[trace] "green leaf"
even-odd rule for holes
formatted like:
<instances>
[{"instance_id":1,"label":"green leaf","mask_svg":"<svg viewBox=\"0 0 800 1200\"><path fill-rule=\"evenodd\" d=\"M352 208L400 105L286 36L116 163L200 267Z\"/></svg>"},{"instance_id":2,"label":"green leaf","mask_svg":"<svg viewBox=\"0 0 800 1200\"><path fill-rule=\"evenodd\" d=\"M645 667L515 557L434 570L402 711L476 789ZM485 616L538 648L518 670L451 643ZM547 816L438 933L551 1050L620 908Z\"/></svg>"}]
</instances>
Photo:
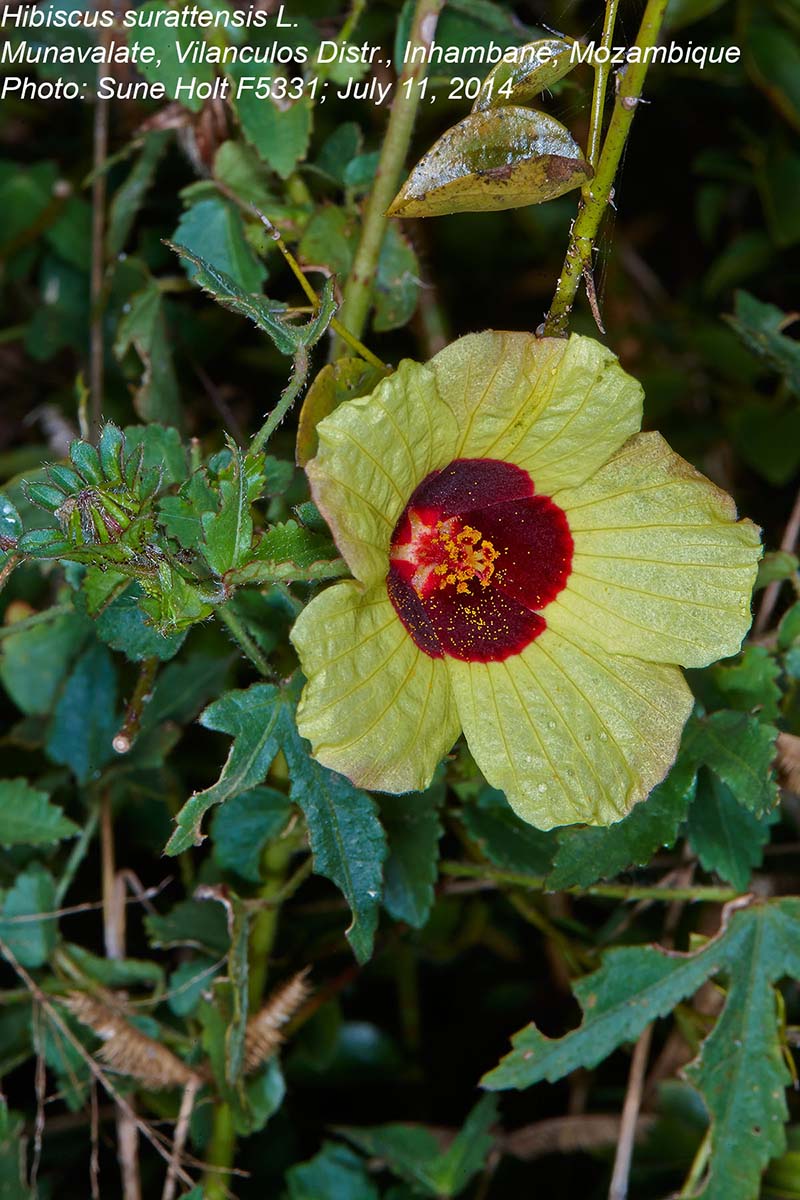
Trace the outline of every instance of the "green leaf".
<instances>
[{"instance_id":1,"label":"green leaf","mask_svg":"<svg viewBox=\"0 0 800 1200\"><path fill-rule=\"evenodd\" d=\"M222 690L230 668L230 659L202 652L191 654L179 662L170 663L158 676L152 697L144 712L142 725L143 730L153 728L163 721L170 720L182 725L191 721L202 707Z\"/></svg>"},{"instance_id":2,"label":"green leaf","mask_svg":"<svg viewBox=\"0 0 800 1200\"><path fill-rule=\"evenodd\" d=\"M739 803L758 816L775 807L779 797L772 765L776 754L775 745L778 730L773 726L763 724L749 715L728 710L723 710L704 717L692 717L687 725L682 746L682 754L698 765L706 765L730 788Z\"/></svg>"},{"instance_id":3,"label":"green leaf","mask_svg":"<svg viewBox=\"0 0 800 1200\"><path fill-rule=\"evenodd\" d=\"M525 108L509 106L472 114L444 133L416 166L388 210L394 217L427 217L459 212L495 211L541 203L582 185L592 174L592 170L568 130L551 116Z\"/></svg>"},{"instance_id":4,"label":"green leaf","mask_svg":"<svg viewBox=\"0 0 800 1200\"><path fill-rule=\"evenodd\" d=\"M772 103L796 131L800 129L800 53L795 32L772 20L765 5L752 9L751 23L746 32L746 63L750 74Z\"/></svg>"},{"instance_id":5,"label":"green leaf","mask_svg":"<svg viewBox=\"0 0 800 1200\"><path fill-rule=\"evenodd\" d=\"M215 493L209 486L205 472L197 471L181 487L178 495L163 497L159 502L159 519L168 535L176 539L184 549L191 550L199 548L202 542L202 527L201 520L204 513L214 510L217 498Z\"/></svg>"},{"instance_id":6,"label":"green leaf","mask_svg":"<svg viewBox=\"0 0 800 1200\"><path fill-rule=\"evenodd\" d=\"M145 926L152 946L165 949L173 947L190 945L210 952L216 959L228 954L230 939L224 908L219 903L209 900L188 900L179 902L166 915L150 914L145 917Z\"/></svg>"},{"instance_id":7,"label":"green leaf","mask_svg":"<svg viewBox=\"0 0 800 1200\"><path fill-rule=\"evenodd\" d=\"M551 831L541 831L519 818L510 807L503 793L486 786L481 791L475 803L464 805L459 814L461 822L487 859L500 868L540 876L550 870L557 843L557 835Z\"/></svg>"},{"instance_id":8,"label":"green leaf","mask_svg":"<svg viewBox=\"0 0 800 1200\"><path fill-rule=\"evenodd\" d=\"M210 84L214 79L213 67L207 62L193 64L189 72L178 56L178 44L175 27L156 22L165 14L176 11L161 0L149 0L138 9L141 23L136 26L136 38L141 46L152 48L155 53L153 62L141 62L137 64L142 74L151 83L163 83L169 99L178 101L193 112L199 112L204 103L195 90L191 96L184 87L179 96L177 88L180 79L185 84L192 80L200 84ZM153 24L145 24L149 17Z\"/></svg>"},{"instance_id":9,"label":"green leaf","mask_svg":"<svg viewBox=\"0 0 800 1200\"><path fill-rule=\"evenodd\" d=\"M145 135L141 151L127 177L114 194L109 208L108 227L106 238L106 254L109 259L114 259L124 248L143 200L153 183L159 162L172 135L169 130L154 130Z\"/></svg>"},{"instance_id":10,"label":"green leaf","mask_svg":"<svg viewBox=\"0 0 800 1200\"><path fill-rule=\"evenodd\" d=\"M760 563L755 587L756 591L766 587L771 583L790 579L800 568L800 559L795 555L785 551L774 551L766 553Z\"/></svg>"},{"instance_id":11,"label":"green leaf","mask_svg":"<svg viewBox=\"0 0 800 1200\"><path fill-rule=\"evenodd\" d=\"M761 302L745 291L736 292L734 316L726 318L748 348L766 362L770 368L780 374L795 395L800 397L800 342L786 335L783 330L797 320L796 313L788 315L774 305Z\"/></svg>"},{"instance_id":12,"label":"green leaf","mask_svg":"<svg viewBox=\"0 0 800 1200\"><path fill-rule=\"evenodd\" d=\"M177 826L164 852L173 856L203 842L205 836L200 829L202 818L208 809L254 787L263 781L280 747L283 734L283 707L278 701L278 689L269 684L257 684L245 690L228 692L203 712L199 722L206 728L231 735L234 740L218 781L209 788L194 794L186 801L176 819Z\"/></svg>"},{"instance_id":13,"label":"green leaf","mask_svg":"<svg viewBox=\"0 0 800 1200\"><path fill-rule=\"evenodd\" d=\"M526 1087L542 1079L556 1080L579 1066L593 1067L622 1043L633 1041L656 1017L665 1015L709 978L728 971L729 983L725 1008L712 1034L704 1041L699 1057L688 1069L689 1078L702 1093L712 1119L712 1144L708 1177L699 1195L705 1200L749 1200L759 1192L760 1174L769 1159L783 1151L785 1140L782 1125L787 1113L783 1090L791 1078L782 1056L774 982L787 975L797 978L800 966L797 950L800 915L800 901L793 898L743 908L729 905L719 934L693 954L673 954L653 946L620 948L607 953L599 970L579 982L574 989L584 1014L580 1027L558 1039L544 1038L532 1024L513 1037L513 1050L483 1081L489 1088Z\"/></svg>"},{"instance_id":14,"label":"green leaf","mask_svg":"<svg viewBox=\"0 0 800 1200\"><path fill-rule=\"evenodd\" d=\"M274 789L261 786L229 799L215 814L210 831L213 842L213 858L221 870L234 872L249 882L259 883L261 879L261 861L265 847L281 835L293 811L289 797Z\"/></svg>"},{"instance_id":15,"label":"green leaf","mask_svg":"<svg viewBox=\"0 0 800 1200\"><path fill-rule=\"evenodd\" d=\"M345 278L349 274L358 244L359 236L358 223L353 213L345 208L331 205L318 209L307 225L298 247L300 257L306 263L328 266L333 273Z\"/></svg>"},{"instance_id":16,"label":"green leaf","mask_svg":"<svg viewBox=\"0 0 800 1200\"><path fill-rule=\"evenodd\" d=\"M251 502L261 493L263 481L263 458L259 456L243 456L238 446L229 439L228 444L232 456L231 463L219 480L219 511L202 514L201 521L205 537L204 556L214 572L221 576L249 557L253 533L253 525L250 509Z\"/></svg>"},{"instance_id":17,"label":"green leaf","mask_svg":"<svg viewBox=\"0 0 800 1200\"><path fill-rule=\"evenodd\" d=\"M279 749L285 753L291 781L291 798L300 805L307 820L315 870L331 879L345 895L354 917L347 934L358 960L365 962L371 952L382 888L382 866L387 846L374 801L342 777L320 766L308 756L307 743L298 735L294 717L295 692L282 692L271 684L257 684L244 691L231 691L203 712L200 724L235 738L217 784L187 799L176 819L176 829L166 847L166 854L178 854L203 840L199 825L208 809L255 786L263 780Z\"/></svg>"},{"instance_id":18,"label":"green leaf","mask_svg":"<svg viewBox=\"0 0 800 1200\"><path fill-rule=\"evenodd\" d=\"M79 832L79 827L65 816L61 808L50 803L47 793L32 788L24 778L0 779L0 844L7 847L15 845L39 845L50 844L75 835Z\"/></svg>"},{"instance_id":19,"label":"green leaf","mask_svg":"<svg viewBox=\"0 0 800 1200\"><path fill-rule=\"evenodd\" d=\"M688 812L688 838L704 869L718 874L741 892L748 887L752 870L761 864L764 846L770 841L770 825L775 822L772 814L759 818L741 806L729 788L709 772L700 772L700 785Z\"/></svg>"},{"instance_id":20,"label":"green leaf","mask_svg":"<svg viewBox=\"0 0 800 1200\"><path fill-rule=\"evenodd\" d=\"M46 752L53 761L70 767L79 783L86 784L100 768L113 757L112 739L117 730L119 719L116 710L116 675L111 657L105 646L96 642L86 650L76 662L57 703L47 737Z\"/></svg>"},{"instance_id":21,"label":"green leaf","mask_svg":"<svg viewBox=\"0 0 800 1200\"><path fill-rule=\"evenodd\" d=\"M47 870L38 863L34 863L18 876L12 888L3 894L0 922L0 936L23 967L34 968L43 966L49 959L55 947L57 938L57 922L50 916L56 908L53 878ZM24 918L34 918L40 914L49 914L38 919L19 919Z\"/></svg>"},{"instance_id":22,"label":"green leaf","mask_svg":"<svg viewBox=\"0 0 800 1200\"><path fill-rule=\"evenodd\" d=\"M228 140L219 147L214 160L214 177L224 184L242 200L255 206L264 213L273 211L278 202L270 186L270 179L268 170L257 154L250 146L238 141Z\"/></svg>"},{"instance_id":23,"label":"green leaf","mask_svg":"<svg viewBox=\"0 0 800 1200\"><path fill-rule=\"evenodd\" d=\"M379 1191L370 1179L366 1165L362 1159L346 1147L327 1142L312 1160L292 1166L286 1173L289 1200L379 1200Z\"/></svg>"},{"instance_id":24,"label":"green leaf","mask_svg":"<svg viewBox=\"0 0 800 1200\"><path fill-rule=\"evenodd\" d=\"M373 284L372 298L374 303L373 328L379 333L402 327L412 318L416 310L419 296L421 267L412 246L402 235L397 225L389 224L385 235Z\"/></svg>"},{"instance_id":25,"label":"green leaf","mask_svg":"<svg viewBox=\"0 0 800 1200\"><path fill-rule=\"evenodd\" d=\"M507 105L524 105L557 82L573 69L572 54L572 45L559 38L547 38L532 42L518 48L514 61L501 60L486 76L471 111L476 112Z\"/></svg>"},{"instance_id":26,"label":"green leaf","mask_svg":"<svg viewBox=\"0 0 800 1200\"><path fill-rule=\"evenodd\" d=\"M304 467L317 452L318 443L316 425L342 402L369 394L384 377L383 373L371 365L358 358L344 357L323 367L316 376L307 393L299 415L296 449L296 458L299 466Z\"/></svg>"},{"instance_id":27,"label":"green leaf","mask_svg":"<svg viewBox=\"0 0 800 1200\"><path fill-rule=\"evenodd\" d=\"M246 294L259 292L267 274L266 269L257 257L245 237L241 215L229 203L217 198L211 198L192 205L181 217L172 239L178 246L185 247L189 253L181 255L185 260L185 268L188 278L205 287L201 278L202 265L195 260L201 260L209 269L225 275Z\"/></svg>"},{"instance_id":28,"label":"green leaf","mask_svg":"<svg viewBox=\"0 0 800 1200\"><path fill-rule=\"evenodd\" d=\"M435 784L425 792L410 793L399 796L384 794L379 797L380 816L388 840L389 850L384 869L384 907L395 920L403 921L415 928L422 928L426 923L435 898L434 889L438 874L439 842L444 832L438 812L445 797L442 784Z\"/></svg>"},{"instance_id":29,"label":"green leaf","mask_svg":"<svg viewBox=\"0 0 800 1200\"><path fill-rule=\"evenodd\" d=\"M233 1120L235 1129L239 1136L246 1137L262 1130L270 1118L280 1109L286 1094L286 1087L280 1064L277 1057L273 1057L255 1074L244 1080L244 1103L234 1103Z\"/></svg>"},{"instance_id":30,"label":"green leaf","mask_svg":"<svg viewBox=\"0 0 800 1200\"><path fill-rule=\"evenodd\" d=\"M696 783L696 768L693 762L680 758L666 779L652 791L648 799L636 805L630 814L617 823L606 828L562 829L558 836L558 848L551 873L547 876L547 885L556 891L573 886L586 887L600 879L612 878L628 867L646 865L658 849L673 846L695 791Z\"/></svg>"},{"instance_id":31,"label":"green leaf","mask_svg":"<svg viewBox=\"0 0 800 1200\"><path fill-rule=\"evenodd\" d=\"M153 422L144 425L125 427L124 434L127 451L132 455L141 449L144 472L157 470L162 488L174 484L181 484L188 478L188 467L186 447L177 428Z\"/></svg>"},{"instance_id":32,"label":"green leaf","mask_svg":"<svg viewBox=\"0 0 800 1200\"><path fill-rule=\"evenodd\" d=\"M287 306L270 300L264 295L247 292L229 275L181 244L168 243L177 254L195 266L194 281L220 304L250 319L260 329L269 335L281 353L294 356L300 348L310 346L323 334L335 312L336 306L333 299L332 280L327 280L318 312L304 325L291 324L280 317Z\"/></svg>"},{"instance_id":33,"label":"green leaf","mask_svg":"<svg viewBox=\"0 0 800 1200\"><path fill-rule=\"evenodd\" d=\"M252 88L238 92L242 76L252 76L252 67L243 64L228 67L228 73L231 77L235 108L245 137L255 148L263 159L281 178L288 179L298 162L305 157L310 139L312 120L312 105L308 96L280 108L270 98L260 99Z\"/></svg>"},{"instance_id":34,"label":"green leaf","mask_svg":"<svg viewBox=\"0 0 800 1200\"><path fill-rule=\"evenodd\" d=\"M717 664L709 670L709 676L721 699L721 706L747 712L755 712L763 722L771 722L777 719L782 695L778 682L781 670L774 658L763 646L747 646L738 662L731 664Z\"/></svg>"},{"instance_id":35,"label":"green leaf","mask_svg":"<svg viewBox=\"0 0 800 1200\"><path fill-rule=\"evenodd\" d=\"M47 622L14 632L13 626L0 644L0 680L8 694L20 710L28 715L43 715L51 710L70 664L85 640L90 627L86 619L78 614L67 613Z\"/></svg>"},{"instance_id":36,"label":"green leaf","mask_svg":"<svg viewBox=\"0 0 800 1200\"><path fill-rule=\"evenodd\" d=\"M781 620L778 631L778 648L783 651L789 650L796 642L800 641L800 602L797 602L785 613Z\"/></svg>"},{"instance_id":37,"label":"green leaf","mask_svg":"<svg viewBox=\"0 0 800 1200\"><path fill-rule=\"evenodd\" d=\"M308 581L341 578L351 573L329 536L309 531L292 520L268 528L254 545L245 564L227 572L226 583L233 586L248 583Z\"/></svg>"},{"instance_id":38,"label":"green leaf","mask_svg":"<svg viewBox=\"0 0 800 1200\"><path fill-rule=\"evenodd\" d=\"M446 1152L442 1152L436 1138L425 1127L397 1124L372 1127L345 1127L338 1130L368 1155L384 1160L394 1173L428 1196L437 1197L453 1197L460 1194L485 1163L494 1141L487 1132L497 1118L497 1104L494 1097L484 1096L476 1105Z\"/></svg>"},{"instance_id":39,"label":"green leaf","mask_svg":"<svg viewBox=\"0 0 800 1200\"><path fill-rule=\"evenodd\" d=\"M167 661L175 656L185 640L186 631L169 635L160 632L147 622L139 601L143 594L141 586L135 580L101 612L96 621L96 631L99 638L113 649L123 652L129 660L137 662L152 657Z\"/></svg>"},{"instance_id":40,"label":"green leaf","mask_svg":"<svg viewBox=\"0 0 800 1200\"><path fill-rule=\"evenodd\" d=\"M793 246L800 240L800 210L793 200L800 190L800 156L792 145L785 138L775 137L763 146L764 152L758 167L756 176L769 231L775 244L783 249Z\"/></svg>"},{"instance_id":41,"label":"green leaf","mask_svg":"<svg viewBox=\"0 0 800 1200\"><path fill-rule=\"evenodd\" d=\"M180 426L182 422L178 382L172 359L171 341L166 322L162 294L156 282L152 279L144 289L129 299L129 309L120 322L114 344L114 354L120 362L132 346L135 350L143 367L139 384L133 395L133 401L137 414L145 421L161 422L166 425Z\"/></svg>"},{"instance_id":42,"label":"green leaf","mask_svg":"<svg viewBox=\"0 0 800 1200\"><path fill-rule=\"evenodd\" d=\"M297 732L292 704L283 698L284 749L291 780L291 796L303 810L308 827L315 872L332 880L344 895L352 912L352 922L346 933L357 960L362 963L369 959L377 926L382 889L382 867L387 854L386 841L374 800L342 776L321 766L311 758L309 745Z\"/></svg>"},{"instance_id":43,"label":"green leaf","mask_svg":"<svg viewBox=\"0 0 800 1200\"><path fill-rule=\"evenodd\" d=\"M63 948L69 957L85 974L105 987L114 988L125 988L142 985L161 989L164 985L164 970L157 962L129 958L114 960L97 956L79 945L67 943Z\"/></svg>"},{"instance_id":44,"label":"green leaf","mask_svg":"<svg viewBox=\"0 0 800 1200\"><path fill-rule=\"evenodd\" d=\"M208 957L200 957L181 963L169 977L168 995L167 1000L171 1011L176 1015L182 1017L194 1015L204 993L211 989L214 978L220 967L219 960Z\"/></svg>"}]
</instances>

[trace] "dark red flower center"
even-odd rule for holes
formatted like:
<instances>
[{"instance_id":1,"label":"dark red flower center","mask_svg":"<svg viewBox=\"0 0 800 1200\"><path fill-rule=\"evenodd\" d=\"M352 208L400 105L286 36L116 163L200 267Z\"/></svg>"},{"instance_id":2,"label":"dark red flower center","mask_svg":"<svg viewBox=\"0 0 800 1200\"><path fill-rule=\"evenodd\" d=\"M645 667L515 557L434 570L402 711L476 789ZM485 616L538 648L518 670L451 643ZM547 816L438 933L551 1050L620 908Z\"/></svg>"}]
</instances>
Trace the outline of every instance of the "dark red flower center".
<instances>
[{"instance_id":1,"label":"dark red flower center","mask_svg":"<svg viewBox=\"0 0 800 1200\"><path fill-rule=\"evenodd\" d=\"M541 611L564 587L571 569L573 543L565 513L547 496L536 494L529 473L510 463L489 459L457 459L440 471L433 472L415 489L395 528L391 544L387 590L398 615L419 648L432 657L447 655L467 661L499 661L519 652L547 627Z\"/></svg>"}]
</instances>

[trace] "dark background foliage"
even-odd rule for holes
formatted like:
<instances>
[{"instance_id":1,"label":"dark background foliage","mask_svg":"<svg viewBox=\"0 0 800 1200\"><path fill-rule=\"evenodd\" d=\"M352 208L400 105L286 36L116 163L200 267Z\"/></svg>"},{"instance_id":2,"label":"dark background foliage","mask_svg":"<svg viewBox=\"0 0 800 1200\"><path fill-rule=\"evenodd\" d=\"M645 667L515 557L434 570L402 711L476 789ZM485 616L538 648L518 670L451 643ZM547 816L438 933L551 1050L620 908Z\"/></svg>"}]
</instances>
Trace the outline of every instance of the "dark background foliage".
<instances>
[{"instance_id":1,"label":"dark background foliage","mask_svg":"<svg viewBox=\"0 0 800 1200\"><path fill-rule=\"evenodd\" d=\"M8 1113L0 1130L0 1196L33 1195L19 1175L18 1143L25 1138L25 1180L38 1158L38 1195L66 1200L89 1195L92 1141L86 1056L100 1043L60 1005L68 991L123 990L134 1025L189 1063L211 1058L215 1073L196 1106L189 1146L198 1159L215 1158L211 1114L224 1102L241 1119L231 1190L239 1197L287 1196L291 1200L404 1200L417 1195L607 1195L617 1124L629 1077L636 970L612 972L618 1035L598 1063L587 1046L577 1048L579 1066L535 1086L500 1093L497 1106L477 1086L528 1022L555 1039L580 1022L572 981L599 967L609 946L694 948L720 927L720 900L753 888L790 939L799 932L791 900L800 870L797 797L773 775L777 733L800 735L800 619L786 581L764 635L741 659L691 679L701 705L679 763L649 814L609 831L541 835L522 826L480 779L463 746L427 796L374 802L350 789L352 854L374 836L374 872L388 853L379 926L378 901L363 878L353 899L318 849L328 835L301 797L335 785L298 752L289 691L274 697L251 660L283 682L297 667L286 633L319 572L236 591L232 624L208 619L196 594L177 617L132 584L109 605L102 573L114 563L57 552L19 566L5 585L0 646L0 842L1 936L27 975L3 966L0 1051ZM274 221L302 264L347 277L387 113L367 104L319 104L313 117L256 116L211 103L195 111L129 102L111 105L105 251L100 306L91 306L93 104L5 101L0 116L0 290L0 485L31 531L54 524L20 483L48 484L41 464L67 461L89 375L91 327L104 352L102 412L161 468L160 510L195 522L204 502L185 483L201 462L214 506L237 475L236 458L285 388L291 360L261 330L196 287L165 240L176 242L284 306L307 304L276 246L243 206L253 201ZM800 462L800 357L792 323L800 273L800 11L792 0L672 0L667 38L743 47L737 66L653 68L597 249L596 278L609 344L646 387L646 423L735 497L777 549L795 500ZM709 1197L800 1196L795 1098L781 1099L800 1014L794 965L773 948L750 953L744 923L721 975L659 1002L629 1195L650 1200L680 1187L701 1145L710 1109L717 1122ZM449 339L473 329L535 329L552 298L577 200L574 192L537 208L402 222L384 243L367 345L386 361L427 357ZM231 743L230 691L257 685L264 712L287 711L280 748L207 819L204 845L164 858L174 816L192 793L215 786ZM225 1033L247 988L257 1009L268 964L268 990L310 964L315 991L294 1016L281 1062L256 1071L248 1104L227 1078ZM525 42L549 29L600 38L602 4L454 0L444 8L438 38L457 45ZM721 1031L722 1054L744 1074L687 1083L679 1073L714 1027L725 991L735 1025L737 954L742 977L783 983L766 1021ZM295 419L291 415L276 431L255 497L258 528L294 520L308 493L294 462ZM789 1121L789 1152L739 1107L723 1125L718 1094L736 1094L738 1077L772 1088L763 1123ZM580 68L542 102L585 144L592 73ZM416 157L467 111L433 70L434 104L422 106L412 147ZM121 1196L112 1099L98 1087L100 1195ZM176 1118L179 1090L156 1091L133 1074L114 1077L149 1125ZM358 37L389 46L410 10L375 2L362 14ZM336 0L303 0L303 38L335 37L345 14ZM110 749L138 684L150 691L156 688L129 756ZM322 530L302 524L285 558L324 564L334 556ZM145 1140L140 1145L143 1195L160 1195L164 1165ZM123 937L109 929L113 869L131 898ZM617 42L633 39L644 5L622 0ZM269 909L242 906L277 894L291 881L274 930ZM797 561L784 554L761 579L797 579ZM245 708L242 750L257 736L262 709ZM695 888L698 903L665 903L664 887ZM85 1057L51 1024L51 1009L68 1021ZM6 834L16 812L35 814L28 833ZM735 1147L747 1166L734 1188L729 1156ZM572 328L596 332L583 299ZM311 350L313 374L325 361L325 338ZM371 1127L399 1121L421 1127L378 1133ZM36 915L75 905L59 922ZM360 922L347 942L348 902ZM244 628L250 661L231 637ZM311 875L306 824L317 856ZM196 719L214 701L218 717Z\"/></svg>"}]
</instances>

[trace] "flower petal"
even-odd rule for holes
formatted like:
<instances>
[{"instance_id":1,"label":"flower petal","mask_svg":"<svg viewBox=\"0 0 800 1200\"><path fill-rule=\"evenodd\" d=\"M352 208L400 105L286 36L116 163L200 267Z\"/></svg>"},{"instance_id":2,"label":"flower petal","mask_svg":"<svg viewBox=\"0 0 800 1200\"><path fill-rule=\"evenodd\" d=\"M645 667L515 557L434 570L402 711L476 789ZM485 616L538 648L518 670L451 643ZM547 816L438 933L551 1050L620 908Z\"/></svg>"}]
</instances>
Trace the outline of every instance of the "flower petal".
<instances>
[{"instance_id":1,"label":"flower petal","mask_svg":"<svg viewBox=\"0 0 800 1200\"><path fill-rule=\"evenodd\" d=\"M445 663L422 652L407 633L388 598L384 582L366 592L356 583L348 581L329 588L312 600L295 623L291 636L307 680L298 709L298 729L312 744L314 756L325 765L347 776L358 786L392 793L427 788L436 766L458 737L460 730Z\"/></svg>"},{"instance_id":2,"label":"flower petal","mask_svg":"<svg viewBox=\"0 0 800 1200\"><path fill-rule=\"evenodd\" d=\"M759 529L748 520L737 521L733 500L672 451L658 433L634 436L601 470L580 487L555 493L555 501L566 513L574 544L572 570L566 585L544 614L549 627L568 636L576 634L610 652L696 667L736 653L751 623L750 598L761 552Z\"/></svg>"},{"instance_id":3,"label":"flower petal","mask_svg":"<svg viewBox=\"0 0 800 1200\"><path fill-rule=\"evenodd\" d=\"M488 332L462 337L431 359L443 402L453 411L460 436L455 457L488 457L510 461L529 472L538 493L551 494L557 487L576 486L597 470L642 423L642 386L623 371L613 353L594 340L573 334L568 340L535 337L526 333Z\"/></svg>"},{"instance_id":4,"label":"flower petal","mask_svg":"<svg viewBox=\"0 0 800 1200\"><path fill-rule=\"evenodd\" d=\"M460 719L472 754L490 784L504 791L511 806L524 820L543 829L576 822L605 826L620 819L662 779L677 753L682 729L692 707L692 697L679 669L602 653L574 638L567 638L548 629L519 655L501 662L470 663L446 659Z\"/></svg>"},{"instance_id":5,"label":"flower petal","mask_svg":"<svg viewBox=\"0 0 800 1200\"><path fill-rule=\"evenodd\" d=\"M306 468L315 501L331 527L335 541L355 576L366 584L376 583L388 573L388 546L394 526L414 488L433 470L445 466L453 457L458 435L453 413L439 398L435 376L428 366L404 360L393 375L387 378L368 396L343 403L317 426L319 450Z\"/></svg>"}]
</instances>

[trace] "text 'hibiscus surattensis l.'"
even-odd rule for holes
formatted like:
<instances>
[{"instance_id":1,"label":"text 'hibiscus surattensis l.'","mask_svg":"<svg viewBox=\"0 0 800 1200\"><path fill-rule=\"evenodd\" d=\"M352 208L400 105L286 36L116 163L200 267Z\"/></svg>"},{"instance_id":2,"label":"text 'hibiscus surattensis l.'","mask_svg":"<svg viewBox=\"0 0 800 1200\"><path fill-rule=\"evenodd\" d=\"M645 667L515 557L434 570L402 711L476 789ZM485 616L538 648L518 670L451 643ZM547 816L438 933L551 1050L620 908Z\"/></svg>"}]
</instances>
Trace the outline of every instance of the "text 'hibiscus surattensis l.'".
<instances>
[{"instance_id":1,"label":"text 'hibiscus surattensis l.'","mask_svg":"<svg viewBox=\"0 0 800 1200\"><path fill-rule=\"evenodd\" d=\"M343 403L318 425L319 451L307 468L314 498L354 576L313 598L292 632L307 681L298 710L298 725L319 760L365 788L393 792L424 789L462 730L478 766L523 819L541 828L573 823L606 824L619 820L663 778L674 760L693 699L679 667L698 667L737 652L750 623L750 597L761 549L758 529L748 520L737 521L733 500L672 451L658 433L641 433L642 390L605 347L588 338L538 339L527 334L489 332L460 338L425 365L406 361L370 395Z\"/></svg>"}]
</instances>

